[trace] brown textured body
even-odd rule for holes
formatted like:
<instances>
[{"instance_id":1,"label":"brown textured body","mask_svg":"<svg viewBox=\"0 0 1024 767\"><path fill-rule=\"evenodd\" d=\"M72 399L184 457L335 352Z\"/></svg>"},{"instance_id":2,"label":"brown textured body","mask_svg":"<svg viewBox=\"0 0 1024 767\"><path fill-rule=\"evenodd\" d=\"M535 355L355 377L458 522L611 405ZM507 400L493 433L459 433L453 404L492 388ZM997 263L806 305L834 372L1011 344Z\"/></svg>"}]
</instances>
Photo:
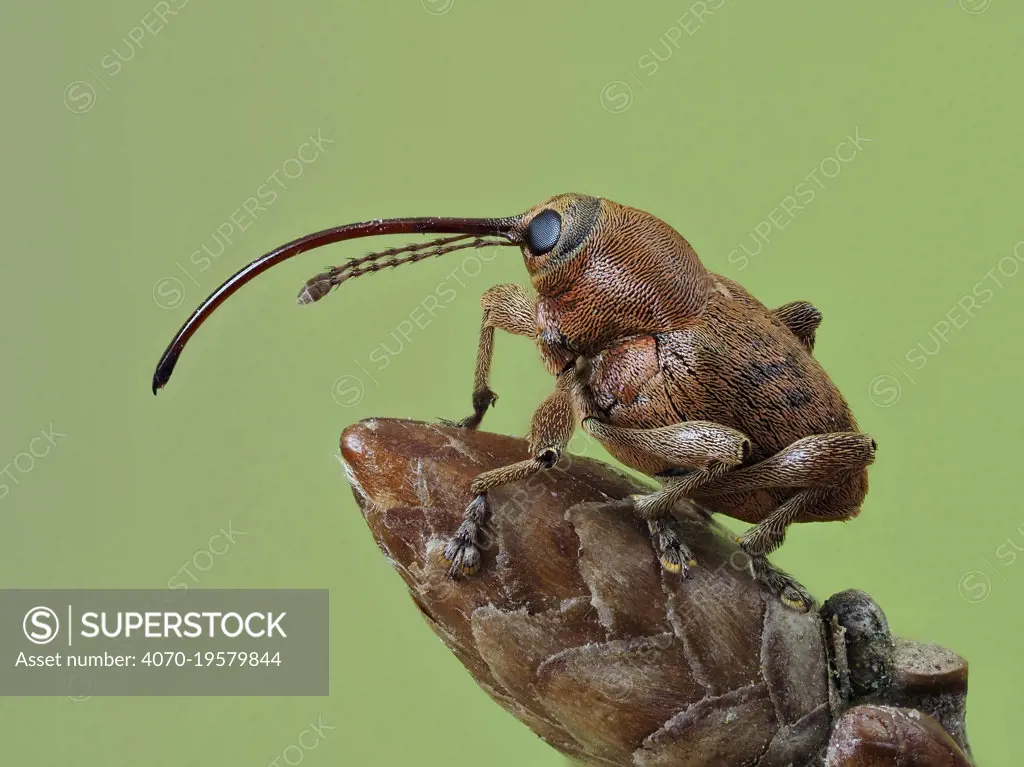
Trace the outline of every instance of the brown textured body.
<instances>
[{"instance_id":1,"label":"brown textured body","mask_svg":"<svg viewBox=\"0 0 1024 767\"><path fill-rule=\"evenodd\" d=\"M591 238L601 243L600 249L583 245L574 257L552 264L539 264L532 278L537 292L537 342L550 371L557 373L571 366L578 385L572 390L578 417L634 429L651 429L688 421L709 421L736 429L750 437L752 450L742 465L754 465L806 436L858 430L847 403L804 343L782 320L733 280L707 272L686 240L666 224L645 212L602 199ZM752 523L760 522L795 490L771 488L735 493L692 494L706 509ZM804 510L794 521L847 519L857 513L868 488L865 469L837 481L812 507ZM651 452L634 450L615 440L601 440L607 450L626 465L652 476L669 475L682 468Z\"/></svg>"},{"instance_id":2,"label":"brown textured body","mask_svg":"<svg viewBox=\"0 0 1024 767\"><path fill-rule=\"evenodd\" d=\"M756 576L788 605L807 611L814 601L804 588L767 562L793 522L844 519L856 515L867 490L866 467L874 460L875 442L859 432L845 401L811 354L821 313L806 301L796 301L771 311L731 280L708 272L688 242L668 224L649 213L602 198L563 193L517 216L494 219L440 218L380 219L332 228L291 241L244 267L214 292L187 320L162 356L153 377L154 393L167 382L185 344L206 317L228 296L254 276L292 256L329 243L372 235L427 232L453 236L368 254L313 276L298 295L299 304L318 301L348 279L455 251L501 244L519 247L536 293L533 297L515 284L497 285L485 291L470 416L452 424L475 430L497 397L488 382L497 330L534 339L557 383L533 414L530 431L530 457L480 474L474 481L463 519L442 554L454 578L477 573L491 510L488 493L554 468L578 424L625 464L663 481L661 490L630 498L633 512L646 523L663 567L682 576L697 562L671 512L683 498L756 525L739 541Z\"/></svg>"}]
</instances>

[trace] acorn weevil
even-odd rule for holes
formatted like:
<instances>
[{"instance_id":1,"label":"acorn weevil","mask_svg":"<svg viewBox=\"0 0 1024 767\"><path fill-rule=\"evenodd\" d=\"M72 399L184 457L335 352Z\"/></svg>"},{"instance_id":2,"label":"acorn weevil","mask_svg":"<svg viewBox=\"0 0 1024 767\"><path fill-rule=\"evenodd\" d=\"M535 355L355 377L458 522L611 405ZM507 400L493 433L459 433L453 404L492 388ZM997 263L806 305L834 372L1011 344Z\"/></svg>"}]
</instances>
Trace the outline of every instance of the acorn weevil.
<instances>
[{"instance_id":1,"label":"acorn weevil","mask_svg":"<svg viewBox=\"0 0 1024 767\"><path fill-rule=\"evenodd\" d=\"M470 575L480 566L480 540L490 515L488 491L553 467L578 424L624 464L660 480L661 490L624 500L646 521L663 567L683 575L696 563L669 511L684 496L705 508L756 525L739 540L751 559L753 573L787 604L806 611L814 601L797 582L769 564L767 557L782 543L789 523L842 520L856 516L867 491L866 467L875 459L876 442L860 431L842 395L812 355L820 314L809 302L796 301L770 311L734 280L708 272L689 243L668 224L648 213L601 198L564 193L520 215L497 219L441 218L380 219L323 230L287 243L244 267L213 292L188 319L160 359L153 378L154 393L167 382L188 339L215 308L248 280L294 255L335 242L374 235L427 234L450 235L427 242L375 252L322 272L308 281L297 298L300 305L317 301L347 279L467 248L508 245L520 247L536 298L514 283L491 287L481 298L483 313L470 415L457 424L475 430L497 397L488 384L495 329L532 338L556 385L534 413L530 430L531 458L477 476L463 520L443 552L453 576Z\"/></svg>"}]
</instances>

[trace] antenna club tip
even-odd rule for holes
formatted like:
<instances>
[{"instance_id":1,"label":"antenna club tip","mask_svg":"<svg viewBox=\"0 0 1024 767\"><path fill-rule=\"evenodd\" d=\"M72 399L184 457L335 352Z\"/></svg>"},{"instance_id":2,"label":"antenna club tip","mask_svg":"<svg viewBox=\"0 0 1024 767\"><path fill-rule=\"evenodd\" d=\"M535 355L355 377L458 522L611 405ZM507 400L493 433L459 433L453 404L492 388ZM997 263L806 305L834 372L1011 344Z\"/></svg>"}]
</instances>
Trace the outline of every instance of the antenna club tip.
<instances>
[{"instance_id":1,"label":"antenna club tip","mask_svg":"<svg viewBox=\"0 0 1024 767\"><path fill-rule=\"evenodd\" d=\"M299 305L304 305L316 302L325 296L330 292L332 286L329 279L319 278L314 278L306 283L298 295L296 300Z\"/></svg>"}]
</instances>

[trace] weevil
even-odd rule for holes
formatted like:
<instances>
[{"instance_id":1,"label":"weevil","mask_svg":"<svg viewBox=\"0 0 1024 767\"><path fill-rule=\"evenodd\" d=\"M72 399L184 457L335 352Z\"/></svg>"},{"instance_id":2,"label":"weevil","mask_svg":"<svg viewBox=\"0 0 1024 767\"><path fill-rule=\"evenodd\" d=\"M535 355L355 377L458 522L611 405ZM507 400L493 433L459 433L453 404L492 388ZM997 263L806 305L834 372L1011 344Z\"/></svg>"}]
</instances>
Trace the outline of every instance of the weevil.
<instances>
[{"instance_id":1,"label":"weevil","mask_svg":"<svg viewBox=\"0 0 1024 767\"><path fill-rule=\"evenodd\" d=\"M771 566L767 557L781 545L791 522L847 520L858 514L868 488L866 469L875 460L876 442L860 431L842 395L812 354L821 313L805 300L770 310L732 279L709 272L685 238L655 215L602 198L571 193L556 196L520 215L501 218L411 218L379 219L331 228L291 241L242 268L212 293L186 321L159 361L153 379L154 393L168 381L185 344L205 319L239 287L274 265L303 252L335 242L377 235L408 234L448 235L431 241L371 253L313 276L298 293L299 304L314 303L351 278L464 249L496 245L520 247L536 297L514 284L497 285L485 291L470 415L457 424L475 430L497 397L488 383L496 329L533 339L556 383L531 418L529 458L477 476L462 522L443 552L453 576L472 575L480 565L480 542L491 513L488 492L555 466L578 424L624 464L661 481L661 490L623 500L647 523L662 566L683 576L696 562L669 510L687 496L709 512L723 514L754 525L739 541L750 558L752 573L790 606L807 611L814 601L798 582Z\"/></svg>"}]
</instances>

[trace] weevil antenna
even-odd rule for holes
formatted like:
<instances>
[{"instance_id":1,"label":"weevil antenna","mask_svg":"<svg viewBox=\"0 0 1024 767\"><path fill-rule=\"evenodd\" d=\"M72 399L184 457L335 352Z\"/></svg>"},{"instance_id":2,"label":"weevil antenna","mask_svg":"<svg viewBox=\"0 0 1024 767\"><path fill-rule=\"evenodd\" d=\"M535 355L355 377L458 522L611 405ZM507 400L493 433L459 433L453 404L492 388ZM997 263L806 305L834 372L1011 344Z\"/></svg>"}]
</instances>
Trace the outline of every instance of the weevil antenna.
<instances>
[{"instance_id":1,"label":"weevil antenna","mask_svg":"<svg viewBox=\"0 0 1024 767\"><path fill-rule=\"evenodd\" d=\"M343 265L330 268L308 280L296 299L298 304L308 304L319 300L342 283L350 279L387 268L394 268L406 263L411 263L463 249L477 249L490 246L508 246L516 243L500 239L474 238L468 242L464 242L470 235L440 239L432 242L390 249L351 260ZM408 254L401 258L395 257L404 253Z\"/></svg>"}]
</instances>

